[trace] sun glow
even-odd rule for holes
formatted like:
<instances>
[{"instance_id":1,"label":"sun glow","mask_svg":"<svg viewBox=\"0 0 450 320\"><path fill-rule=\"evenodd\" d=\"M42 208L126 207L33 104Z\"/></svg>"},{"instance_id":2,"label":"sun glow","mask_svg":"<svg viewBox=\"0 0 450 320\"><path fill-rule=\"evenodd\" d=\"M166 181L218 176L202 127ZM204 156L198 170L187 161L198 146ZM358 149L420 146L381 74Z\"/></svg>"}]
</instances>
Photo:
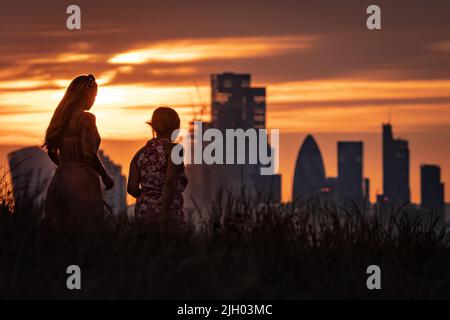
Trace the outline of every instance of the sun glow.
<instances>
[{"instance_id":1,"label":"sun glow","mask_svg":"<svg viewBox=\"0 0 450 320\"><path fill-rule=\"evenodd\" d=\"M48 86L49 82L45 80L37 80L29 79L31 80L27 80L7 81L0 81L0 89L15 89L13 90L22 89L31 89L43 86Z\"/></svg>"},{"instance_id":2,"label":"sun glow","mask_svg":"<svg viewBox=\"0 0 450 320\"><path fill-rule=\"evenodd\" d=\"M268 92L268 127L279 128L285 132L308 131L321 132L378 130L379 123L386 119L386 107L378 104L377 99L388 101L422 98L442 98L443 100L424 105L413 101L397 105L393 117L397 120L396 125L401 128L418 128L418 118L421 125L449 125L450 110L445 100L450 89L450 81L354 81L342 79L307 81L267 84ZM198 102L196 88L191 84L181 85L136 83L132 85L113 85L107 84L115 74L103 74L98 78L104 80L105 85L100 85L96 102L92 110L99 118L98 124L101 132L106 138L138 138L148 134L148 128L144 123L150 116L155 107L162 105L174 106L180 114L184 127L192 119L195 106L200 104L209 105L210 89L208 85L199 86L199 96L206 98ZM25 128L21 138L28 136L30 140L44 131L54 109L63 95L70 80L64 79L57 79L47 83L40 80L25 80L9 82L0 82L0 88L7 90L0 93L0 119L3 130L9 130L13 135L17 127ZM6 143L11 140L11 135L2 135L1 142ZM39 89L50 85L60 89ZM346 105L347 101L352 101L352 105ZM23 89L7 91L10 89Z\"/></svg>"},{"instance_id":3,"label":"sun glow","mask_svg":"<svg viewBox=\"0 0 450 320\"><path fill-rule=\"evenodd\" d=\"M293 51L305 50L311 47L314 39L313 37L302 37L298 36L294 37L287 36L285 37L253 37L231 38L209 39L188 39L158 42L145 47L118 54L109 59L109 62L115 64L140 64L150 62L188 62L201 60L222 59L233 59L249 57L255 57L275 55Z\"/></svg>"},{"instance_id":4,"label":"sun glow","mask_svg":"<svg viewBox=\"0 0 450 320\"><path fill-rule=\"evenodd\" d=\"M396 99L415 98L450 97L450 80L404 81L373 81L361 80L333 79L331 80L310 81L279 83L268 86L272 102L295 102L332 101L349 100L356 101L366 99L392 99L393 102Z\"/></svg>"}]
</instances>

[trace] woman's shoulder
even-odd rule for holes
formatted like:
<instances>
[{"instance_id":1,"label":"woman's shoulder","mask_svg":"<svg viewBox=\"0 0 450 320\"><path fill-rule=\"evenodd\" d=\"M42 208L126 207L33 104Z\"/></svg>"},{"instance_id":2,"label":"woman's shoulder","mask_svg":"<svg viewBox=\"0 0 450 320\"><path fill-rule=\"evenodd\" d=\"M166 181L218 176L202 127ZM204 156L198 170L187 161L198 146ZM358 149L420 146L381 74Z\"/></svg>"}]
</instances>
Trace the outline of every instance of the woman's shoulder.
<instances>
[{"instance_id":1,"label":"woman's shoulder","mask_svg":"<svg viewBox=\"0 0 450 320\"><path fill-rule=\"evenodd\" d=\"M178 144L166 139L159 139L159 144L164 150L164 152L170 151Z\"/></svg>"},{"instance_id":2,"label":"woman's shoulder","mask_svg":"<svg viewBox=\"0 0 450 320\"><path fill-rule=\"evenodd\" d=\"M96 119L95 115L89 112L85 111L81 111L80 116L80 123L84 126L89 128L91 127L95 127L96 125Z\"/></svg>"},{"instance_id":3,"label":"woman's shoulder","mask_svg":"<svg viewBox=\"0 0 450 320\"><path fill-rule=\"evenodd\" d=\"M176 151L176 156L179 157L183 158L184 154L184 150L181 144L176 142L168 141L167 142L164 148L164 153L166 158L172 158L173 154L172 155L173 149L177 146L181 146L181 148L177 150Z\"/></svg>"},{"instance_id":4,"label":"woman's shoulder","mask_svg":"<svg viewBox=\"0 0 450 320\"><path fill-rule=\"evenodd\" d=\"M154 138L150 140L136 152L132 160L138 162L145 154L149 155L154 154L158 154L166 156L170 154L173 148L178 144L165 139L158 139Z\"/></svg>"},{"instance_id":5,"label":"woman's shoulder","mask_svg":"<svg viewBox=\"0 0 450 320\"><path fill-rule=\"evenodd\" d=\"M133 161L137 162L139 159L143 154L147 148L147 144L146 144L140 148L135 154L132 160Z\"/></svg>"},{"instance_id":6,"label":"woman's shoulder","mask_svg":"<svg viewBox=\"0 0 450 320\"><path fill-rule=\"evenodd\" d=\"M95 129L96 125L96 121L95 117L92 113L86 112L82 110L76 110L72 115L68 123L68 127L66 129L66 134L71 135L75 133L78 133L81 128Z\"/></svg>"},{"instance_id":7,"label":"woman's shoulder","mask_svg":"<svg viewBox=\"0 0 450 320\"><path fill-rule=\"evenodd\" d=\"M148 143L149 147L154 149L159 153L165 153L169 150L170 151L176 144L172 142L167 139L163 138L152 138Z\"/></svg>"}]
</instances>

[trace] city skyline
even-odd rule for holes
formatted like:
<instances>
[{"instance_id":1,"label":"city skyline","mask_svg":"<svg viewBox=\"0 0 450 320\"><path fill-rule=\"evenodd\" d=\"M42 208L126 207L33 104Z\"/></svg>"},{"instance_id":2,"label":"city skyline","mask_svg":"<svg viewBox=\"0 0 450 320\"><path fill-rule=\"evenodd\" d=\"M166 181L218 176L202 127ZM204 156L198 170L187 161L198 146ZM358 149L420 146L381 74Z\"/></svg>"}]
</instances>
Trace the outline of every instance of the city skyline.
<instances>
[{"instance_id":1,"label":"city skyline","mask_svg":"<svg viewBox=\"0 0 450 320\"><path fill-rule=\"evenodd\" d=\"M350 201L358 205L363 205L363 201L370 201L370 179L364 176L364 143L360 141L337 141L337 162L338 171L337 176L330 176L326 174L320 149L313 136L309 133L303 141L295 163L292 201L305 201L311 198L326 196L325 198L333 202ZM388 123L382 123L382 168L383 190L376 192L374 203L385 205L387 203L397 207L410 203L410 154L407 140L394 138L392 125ZM441 215L445 215L445 184L441 180L441 165L425 163L420 165L420 202L412 203L426 210L436 211Z\"/></svg>"},{"instance_id":2,"label":"city skyline","mask_svg":"<svg viewBox=\"0 0 450 320\"><path fill-rule=\"evenodd\" d=\"M305 166L311 169L311 165L315 166L319 165L319 168L315 168L315 171L319 170L323 173L317 172L316 174L321 182L321 186L327 188L327 184L331 178L336 180L336 190L339 190L339 173L340 155L339 151L341 145L349 145L358 144L360 149L364 148L364 142L360 141L336 141L337 151L336 150L335 160L338 164L336 174L325 170L325 168L320 150L320 148L311 134L307 134L302 142L300 140L301 144L296 155L297 160L293 162L292 179L289 180L292 182L292 193L287 200L283 193L282 202L290 201L295 194L295 175L298 174L298 181L305 179L305 175L307 172L310 176L306 179L318 180L310 175L312 174L311 170L305 171ZM420 197L416 201L412 200L412 203L423 205L424 183L423 176L424 168L434 170L438 170L439 181L441 181L441 164L430 164L433 162L431 161L420 162L420 166L417 168L420 173L419 192ZM12 146L9 148L4 146L0 148L0 157L23 148L28 149L34 149L39 150L38 146ZM364 175L364 156L362 156L362 161L360 170L362 174L361 188L361 196L365 195L365 185L367 178L370 184L370 179ZM385 196L382 186L381 190L377 188L375 192L370 192L370 200L375 203L378 196ZM445 202L445 184L443 181L441 189L439 189ZM389 127L390 134L392 138L392 127L390 123L382 124L383 129ZM120 175L121 170L121 165L115 166L114 171ZM396 139L404 144L408 144L408 140ZM304 182L297 185L297 188L305 188L305 185L299 186L300 184L304 184ZM381 177L386 173L382 170L378 177ZM322 192L322 190L316 188L316 193ZM308 181L317 185L318 181ZM439 195L435 195L433 199L439 199ZM122 161L114 159L117 163L122 163ZM383 150L380 149L380 154L383 154ZM350 199L351 197L344 196L344 198ZM436 178L432 179L434 185ZM287 184L282 178L283 184ZM383 130L381 136L386 132ZM300 195L301 191L298 191L298 195ZM207 123L205 124L208 126L211 124ZM121 182L122 188L125 188ZM319 160L319 164L315 163ZM323 179L319 177L323 175ZM379 147L382 148L382 143ZM100 151L103 155L103 150ZM415 168L411 168L413 171ZM284 170L280 170L282 173ZM382 142L383 138L380 139Z\"/></svg>"},{"instance_id":3,"label":"city skyline","mask_svg":"<svg viewBox=\"0 0 450 320\"><path fill-rule=\"evenodd\" d=\"M277 1L250 1L241 3L230 1L225 3L201 1L186 3L161 3L131 0L126 8L117 0L106 3L79 0L82 16L82 30L68 31L65 25L67 4L44 1L35 6L21 1L0 4L1 19L0 74L0 142L2 146L40 145L52 113L65 88L73 77L82 73L93 73L100 83L98 99L92 111L97 115L99 129L108 153L121 164L126 174L130 157L122 144L137 146L152 135L144 123L158 104L172 105L180 113L185 129L193 116L193 106L210 103L209 74L229 71L252 74L255 87L267 87L267 127L281 129L281 165L283 200L290 200L295 159L305 135L312 133L321 147L327 174L337 176L336 151L338 140L363 140L367 157L364 176L370 178L372 202L376 193L382 192L379 126L389 120L388 108L398 137L408 140L411 153L411 200L420 202L420 166L423 162L440 164L443 182L450 184L450 150L443 147L450 137L450 70L441 66L450 65L449 56L450 5L447 1L423 5L418 1L378 1L382 12L382 31L368 31L365 25L367 4L287 1L281 7ZM450 191L447 187L445 198L450 202Z\"/></svg>"}]
</instances>

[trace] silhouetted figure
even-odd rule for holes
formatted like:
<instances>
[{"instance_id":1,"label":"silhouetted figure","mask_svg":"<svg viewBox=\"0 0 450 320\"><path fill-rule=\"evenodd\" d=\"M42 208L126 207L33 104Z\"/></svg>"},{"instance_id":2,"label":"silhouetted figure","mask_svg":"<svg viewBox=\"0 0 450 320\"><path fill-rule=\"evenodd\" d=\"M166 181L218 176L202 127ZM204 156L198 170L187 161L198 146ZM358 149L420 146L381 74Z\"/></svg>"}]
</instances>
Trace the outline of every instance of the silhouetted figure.
<instances>
[{"instance_id":1,"label":"silhouetted figure","mask_svg":"<svg viewBox=\"0 0 450 320\"><path fill-rule=\"evenodd\" d=\"M65 226L72 228L84 227L89 224L101 221L104 217L104 200L100 177L108 190L112 188L114 183L102 163L97 153L101 140L96 125L96 119L94 115L88 112L94 103L97 93L97 85L93 75L82 75L75 78L71 83L53 115L46 133L44 146L47 150L49 157L57 165L57 169L48 189L45 204L45 224L59 228Z\"/></svg>"},{"instance_id":2,"label":"silhouetted figure","mask_svg":"<svg viewBox=\"0 0 450 320\"><path fill-rule=\"evenodd\" d=\"M152 126L154 137L150 140L139 150L131 161L128 184L128 193L137 199L135 210L135 218L143 222L150 223L161 221L169 221L183 224L185 220L183 208L183 200L182 193L186 187L187 181L184 170L184 163L178 165L173 162L171 156L172 149L177 144L172 142L171 137L173 131L179 129L180 125L180 119L176 111L171 108L165 107L159 107L154 111L151 121L147 123Z\"/></svg>"}]
</instances>

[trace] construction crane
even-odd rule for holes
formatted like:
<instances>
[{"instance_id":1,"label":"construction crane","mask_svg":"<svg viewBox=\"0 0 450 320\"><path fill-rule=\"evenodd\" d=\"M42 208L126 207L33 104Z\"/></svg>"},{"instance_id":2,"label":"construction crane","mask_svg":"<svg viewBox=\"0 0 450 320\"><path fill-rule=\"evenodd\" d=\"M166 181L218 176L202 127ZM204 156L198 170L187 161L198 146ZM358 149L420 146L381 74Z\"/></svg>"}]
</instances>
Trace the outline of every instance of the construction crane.
<instances>
[{"instance_id":1,"label":"construction crane","mask_svg":"<svg viewBox=\"0 0 450 320\"><path fill-rule=\"evenodd\" d=\"M192 110L193 116L192 120L189 123L189 131L192 136L194 132L194 122L201 121L199 122L203 121L203 117L206 109L206 104L202 102L200 91L199 87L196 81L194 81L194 85L197 97L197 104L194 103L192 99L192 94L188 93Z\"/></svg>"},{"instance_id":2,"label":"construction crane","mask_svg":"<svg viewBox=\"0 0 450 320\"><path fill-rule=\"evenodd\" d=\"M195 91L196 89L197 100L197 104L193 104L192 97L189 93L189 95L191 102L193 117L192 123L196 121L203 121L203 117L206 109L206 104L202 102L199 87L196 81L194 81Z\"/></svg>"}]
</instances>

